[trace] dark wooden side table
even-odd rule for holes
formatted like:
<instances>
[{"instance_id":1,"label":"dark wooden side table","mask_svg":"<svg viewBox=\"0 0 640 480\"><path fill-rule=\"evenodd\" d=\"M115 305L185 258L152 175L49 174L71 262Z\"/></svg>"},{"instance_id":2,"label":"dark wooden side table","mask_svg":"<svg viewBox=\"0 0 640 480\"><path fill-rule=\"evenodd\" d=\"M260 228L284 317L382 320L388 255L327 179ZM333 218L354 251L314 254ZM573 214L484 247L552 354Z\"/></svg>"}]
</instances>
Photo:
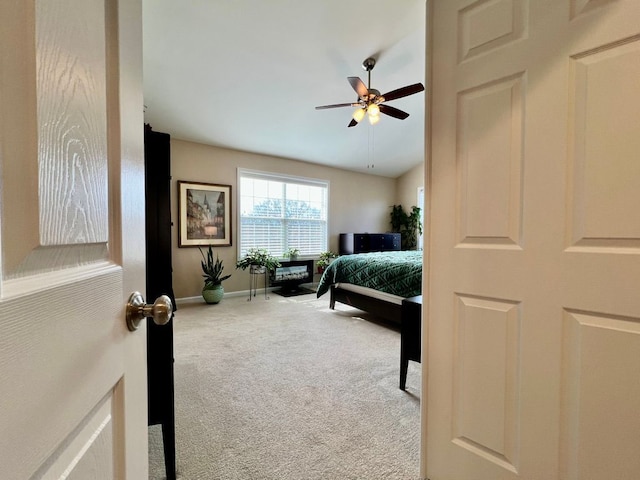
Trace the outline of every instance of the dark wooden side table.
<instances>
[{"instance_id":1,"label":"dark wooden side table","mask_svg":"<svg viewBox=\"0 0 640 480\"><path fill-rule=\"evenodd\" d=\"M408 365L409 360L421 362L421 323L422 295L402 299L401 326L400 382L399 389L405 390Z\"/></svg>"}]
</instances>

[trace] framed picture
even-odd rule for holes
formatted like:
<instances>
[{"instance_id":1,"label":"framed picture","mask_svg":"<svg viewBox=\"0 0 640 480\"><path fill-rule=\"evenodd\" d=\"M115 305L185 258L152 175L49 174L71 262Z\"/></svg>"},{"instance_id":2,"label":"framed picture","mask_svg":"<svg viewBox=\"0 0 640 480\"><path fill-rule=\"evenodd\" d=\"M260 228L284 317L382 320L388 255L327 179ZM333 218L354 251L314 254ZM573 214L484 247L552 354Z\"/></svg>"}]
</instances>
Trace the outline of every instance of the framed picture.
<instances>
[{"instance_id":1,"label":"framed picture","mask_svg":"<svg viewBox=\"0 0 640 480\"><path fill-rule=\"evenodd\" d=\"M178 181L179 197L179 247L198 246L231 246L231 186L182 181Z\"/></svg>"}]
</instances>

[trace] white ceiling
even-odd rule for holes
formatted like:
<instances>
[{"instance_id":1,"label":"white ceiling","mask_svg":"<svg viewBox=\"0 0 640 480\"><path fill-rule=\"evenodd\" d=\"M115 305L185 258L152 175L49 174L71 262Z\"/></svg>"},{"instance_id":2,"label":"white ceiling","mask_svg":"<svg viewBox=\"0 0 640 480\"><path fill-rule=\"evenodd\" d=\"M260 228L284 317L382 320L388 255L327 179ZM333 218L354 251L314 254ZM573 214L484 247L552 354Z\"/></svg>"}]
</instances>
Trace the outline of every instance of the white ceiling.
<instances>
[{"instance_id":1,"label":"white ceiling","mask_svg":"<svg viewBox=\"0 0 640 480\"><path fill-rule=\"evenodd\" d=\"M388 102L411 115L404 121L383 115L378 125L372 126L365 120L355 127L347 128L353 109L349 107L315 111L314 106L355 101L357 96L347 81L347 76L358 76L367 84L367 75L361 64L369 55L378 58L371 75L371 86L383 93L417 82L425 84L425 0L143 0L145 120L154 130L171 134L175 138L239 150L294 159L390 177L396 177L422 162L424 155L424 118L425 92Z\"/></svg>"}]
</instances>

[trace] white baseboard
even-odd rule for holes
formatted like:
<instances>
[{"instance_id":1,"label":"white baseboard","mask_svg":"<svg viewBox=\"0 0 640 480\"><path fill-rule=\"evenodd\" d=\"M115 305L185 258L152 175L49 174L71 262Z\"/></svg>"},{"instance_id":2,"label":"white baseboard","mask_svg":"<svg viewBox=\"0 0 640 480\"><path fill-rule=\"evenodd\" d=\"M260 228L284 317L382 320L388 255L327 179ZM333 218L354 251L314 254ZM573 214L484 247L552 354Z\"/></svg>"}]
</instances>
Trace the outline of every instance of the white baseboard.
<instances>
[{"instance_id":1,"label":"white baseboard","mask_svg":"<svg viewBox=\"0 0 640 480\"><path fill-rule=\"evenodd\" d=\"M195 296L189 297L176 298L176 303L178 306L183 304L204 303L202 296ZM248 298L249 296L249 292L250 291L246 290L241 291L225 292L223 298L227 298L244 296ZM266 292L271 292L279 287L269 287ZM261 288L258 290L258 294L264 294L264 290L265 289Z\"/></svg>"}]
</instances>

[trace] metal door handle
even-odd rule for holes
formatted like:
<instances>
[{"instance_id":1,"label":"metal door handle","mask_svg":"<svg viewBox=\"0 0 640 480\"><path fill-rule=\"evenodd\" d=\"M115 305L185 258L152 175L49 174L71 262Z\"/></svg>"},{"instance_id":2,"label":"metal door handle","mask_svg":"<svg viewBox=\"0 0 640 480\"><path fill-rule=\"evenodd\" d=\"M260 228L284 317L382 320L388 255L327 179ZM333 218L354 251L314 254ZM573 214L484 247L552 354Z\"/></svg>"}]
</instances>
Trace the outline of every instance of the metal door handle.
<instances>
[{"instance_id":1,"label":"metal door handle","mask_svg":"<svg viewBox=\"0 0 640 480\"><path fill-rule=\"evenodd\" d=\"M171 299L166 295L162 295L155 300L154 304L145 304L144 298L140 292L133 292L130 297L126 307L126 318L127 326L130 331L135 331L143 319L148 317L152 318L157 325L164 325L170 321L173 310Z\"/></svg>"}]
</instances>

